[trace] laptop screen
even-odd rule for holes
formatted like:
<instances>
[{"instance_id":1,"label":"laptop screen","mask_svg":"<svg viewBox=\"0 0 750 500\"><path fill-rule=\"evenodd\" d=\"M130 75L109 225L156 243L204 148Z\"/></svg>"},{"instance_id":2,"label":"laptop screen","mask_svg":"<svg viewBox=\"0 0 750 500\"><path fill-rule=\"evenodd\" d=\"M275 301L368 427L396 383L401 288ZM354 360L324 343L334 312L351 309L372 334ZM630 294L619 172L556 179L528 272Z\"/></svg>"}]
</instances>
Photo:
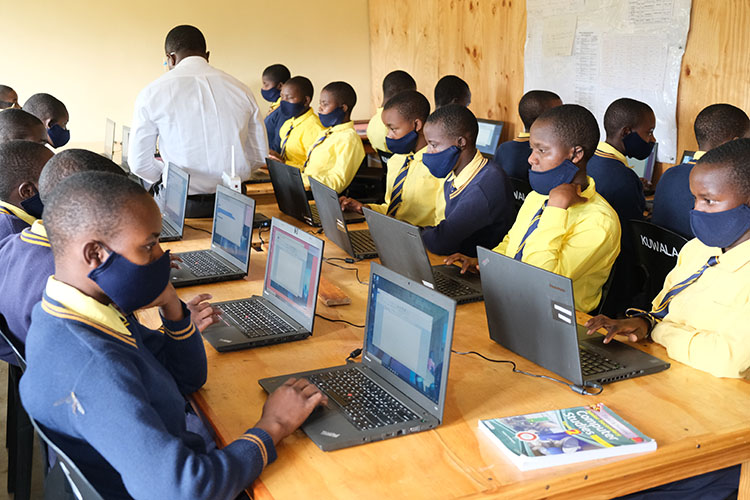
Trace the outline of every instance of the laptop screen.
<instances>
[{"instance_id":1,"label":"laptop screen","mask_svg":"<svg viewBox=\"0 0 750 500\"><path fill-rule=\"evenodd\" d=\"M444 357L447 346L450 315L449 311L442 307L380 275L373 272L371 276L370 296L368 303L368 319L366 329L366 351L369 356L375 358L378 363L434 403L438 404L441 393L441 386L447 382L442 379Z\"/></svg>"},{"instance_id":2,"label":"laptop screen","mask_svg":"<svg viewBox=\"0 0 750 500\"><path fill-rule=\"evenodd\" d=\"M695 155L695 151L685 150L682 155L680 162L680 164L683 164L692 161Z\"/></svg>"},{"instance_id":3,"label":"laptop screen","mask_svg":"<svg viewBox=\"0 0 750 500\"><path fill-rule=\"evenodd\" d=\"M650 182L653 180L653 176L657 155L658 143L656 143L649 156L644 160L639 160L634 158L628 157L628 163L638 175L640 177L645 179Z\"/></svg>"},{"instance_id":4,"label":"laptop screen","mask_svg":"<svg viewBox=\"0 0 750 500\"><path fill-rule=\"evenodd\" d=\"M186 174L181 175L173 165L169 164L168 168L164 207L164 217L177 229L182 228L185 213L186 203L186 197L188 189L188 178Z\"/></svg>"},{"instance_id":5,"label":"laptop screen","mask_svg":"<svg viewBox=\"0 0 750 500\"><path fill-rule=\"evenodd\" d=\"M503 122L497 122L488 120L478 119L478 133L476 143L477 149L483 154L492 156L496 152L503 126Z\"/></svg>"},{"instance_id":6,"label":"laptop screen","mask_svg":"<svg viewBox=\"0 0 750 500\"><path fill-rule=\"evenodd\" d=\"M254 206L241 201L223 193L217 188L215 210L212 235L212 247L215 245L236 260L242 263L244 268L247 264L252 236L252 229L254 213Z\"/></svg>"}]
</instances>

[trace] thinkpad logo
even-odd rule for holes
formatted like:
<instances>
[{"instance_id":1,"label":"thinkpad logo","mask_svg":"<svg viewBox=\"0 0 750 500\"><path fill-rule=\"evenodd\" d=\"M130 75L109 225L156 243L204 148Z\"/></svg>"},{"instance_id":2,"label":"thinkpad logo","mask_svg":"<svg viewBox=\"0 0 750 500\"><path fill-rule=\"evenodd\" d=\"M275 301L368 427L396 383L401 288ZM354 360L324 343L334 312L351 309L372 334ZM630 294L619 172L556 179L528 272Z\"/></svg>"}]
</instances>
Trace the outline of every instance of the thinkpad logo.
<instances>
[{"instance_id":1,"label":"thinkpad logo","mask_svg":"<svg viewBox=\"0 0 750 500\"><path fill-rule=\"evenodd\" d=\"M340 435L341 434L323 430L325 431L321 431L321 435L329 437L336 438L340 437Z\"/></svg>"}]
</instances>

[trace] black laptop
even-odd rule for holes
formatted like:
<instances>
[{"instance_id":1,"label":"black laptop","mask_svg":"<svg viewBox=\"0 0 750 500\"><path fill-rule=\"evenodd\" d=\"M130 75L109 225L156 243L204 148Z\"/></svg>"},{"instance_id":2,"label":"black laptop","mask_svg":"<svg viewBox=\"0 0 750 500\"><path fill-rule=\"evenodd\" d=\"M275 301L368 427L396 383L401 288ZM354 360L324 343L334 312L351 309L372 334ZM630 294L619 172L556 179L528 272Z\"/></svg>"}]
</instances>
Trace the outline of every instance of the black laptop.
<instances>
[{"instance_id":1,"label":"black laptop","mask_svg":"<svg viewBox=\"0 0 750 500\"><path fill-rule=\"evenodd\" d=\"M185 212L189 186L190 175L180 168L170 163L167 169L167 182L165 188L164 204L162 214L162 230L158 241L173 241L181 239L183 235L185 216Z\"/></svg>"},{"instance_id":2,"label":"black laptop","mask_svg":"<svg viewBox=\"0 0 750 500\"><path fill-rule=\"evenodd\" d=\"M600 334L586 335L586 328L576 322L572 283L570 279L478 246L478 255L490 338L504 347L570 381L578 387L591 386L591 382L603 384L658 372L670 367L669 363L624 343L613 340L605 345Z\"/></svg>"},{"instance_id":3,"label":"black laptop","mask_svg":"<svg viewBox=\"0 0 750 500\"><path fill-rule=\"evenodd\" d=\"M316 411L302 425L303 430L324 452L435 428L442 423L444 411L456 305L455 301L373 262L371 268L362 362L263 379L258 382L269 394L291 377L305 377L319 387L329 398L328 406Z\"/></svg>"},{"instance_id":4,"label":"black laptop","mask_svg":"<svg viewBox=\"0 0 750 500\"><path fill-rule=\"evenodd\" d=\"M255 201L222 185L217 185L210 249L175 254L182 259L178 269L171 269L171 282L176 287L239 279L247 275L249 264Z\"/></svg>"}]
</instances>

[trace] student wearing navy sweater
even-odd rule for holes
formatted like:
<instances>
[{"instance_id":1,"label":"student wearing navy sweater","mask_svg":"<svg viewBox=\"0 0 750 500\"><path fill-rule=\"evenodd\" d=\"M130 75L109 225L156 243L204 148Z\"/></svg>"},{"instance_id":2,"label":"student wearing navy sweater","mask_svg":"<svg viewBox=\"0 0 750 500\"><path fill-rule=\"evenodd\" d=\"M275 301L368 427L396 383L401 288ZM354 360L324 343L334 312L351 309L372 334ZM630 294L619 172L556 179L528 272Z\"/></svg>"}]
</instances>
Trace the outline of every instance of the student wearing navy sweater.
<instances>
[{"instance_id":1,"label":"student wearing navy sweater","mask_svg":"<svg viewBox=\"0 0 750 500\"><path fill-rule=\"evenodd\" d=\"M24 141L11 141L0 145L0 240L12 234L16 234L29 227L36 219L41 218L43 208L37 188L41 171L45 164L53 155L49 149L38 142ZM7 110L2 113L10 112Z\"/></svg>"},{"instance_id":2,"label":"student wearing navy sweater","mask_svg":"<svg viewBox=\"0 0 750 500\"><path fill-rule=\"evenodd\" d=\"M462 79L455 75L445 75L437 83L434 90L435 110L450 104L456 104L467 107L471 104L471 92L467 83Z\"/></svg>"},{"instance_id":3,"label":"student wearing navy sweater","mask_svg":"<svg viewBox=\"0 0 750 500\"><path fill-rule=\"evenodd\" d=\"M706 152L734 139L746 137L750 134L750 120L745 112L738 108L729 104L713 104L703 109L695 119L694 130L699 149L691 161L669 168L660 178L655 191L652 219L653 223L671 230L689 239L694 237L690 222L690 213L694 205L694 199L690 191L689 178L694 165Z\"/></svg>"},{"instance_id":4,"label":"student wearing navy sweater","mask_svg":"<svg viewBox=\"0 0 750 500\"><path fill-rule=\"evenodd\" d=\"M450 104L438 109L429 116L424 127L427 149L422 158L423 163L435 177L446 178L442 192L445 202L445 219L437 225L423 228L422 235L426 248L435 254L448 255L459 252L475 258L477 245L493 248L502 240L514 221L513 197L510 185L504 172L494 163L486 159L476 148L478 125L474 114L462 105Z\"/></svg>"},{"instance_id":5,"label":"student wearing navy sweater","mask_svg":"<svg viewBox=\"0 0 750 500\"><path fill-rule=\"evenodd\" d=\"M104 498L182 498L231 499L247 487L276 456L275 445L300 425L316 406L326 401L319 391L305 380L290 380L268 398L258 423L221 450L215 449L198 434L188 430L185 396L199 389L206 381L207 365L203 342L185 306L169 282L170 257L158 244L162 218L155 202L140 186L119 175L87 171L65 179L51 194L44 219L55 260L55 275L49 279L42 302L35 307L26 347L28 367L21 380L20 392L25 409L78 466ZM134 310L157 306L163 323L159 330L150 330L138 322Z\"/></svg>"}]
</instances>

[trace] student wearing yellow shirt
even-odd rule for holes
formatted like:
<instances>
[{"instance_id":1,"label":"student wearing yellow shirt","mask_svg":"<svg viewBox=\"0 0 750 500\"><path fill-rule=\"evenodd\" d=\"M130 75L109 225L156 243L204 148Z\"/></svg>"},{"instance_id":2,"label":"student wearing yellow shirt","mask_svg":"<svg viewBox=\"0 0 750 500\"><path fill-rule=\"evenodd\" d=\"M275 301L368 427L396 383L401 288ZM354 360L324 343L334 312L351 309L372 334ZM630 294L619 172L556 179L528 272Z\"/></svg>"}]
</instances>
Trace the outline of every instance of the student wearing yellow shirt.
<instances>
[{"instance_id":1,"label":"student wearing yellow shirt","mask_svg":"<svg viewBox=\"0 0 750 500\"><path fill-rule=\"evenodd\" d=\"M279 151L270 150L268 156L291 165L301 168L307 158L307 151L317 138L319 134L324 128L319 119L310 106L314 91L312 83L308 78L301 76L295 76L287 81L282 87L281 94L281 101L279 109L285 119L279 131L280 147Z\"/></svg>"},{"instance_id":2,"label":"student wearing yellow shirt","mask_svg":"<svg viewBox=\"0 0 750 500\"><path fill-rule=\"evenodd\" d=\"M263 98L271 104L264 120L270 149L277 152L280 148L279 130L285 120L280 119L283 117L282 112L275 113L279 108L281 100L281 90L284 83L290 79L291 75L289 69L285 66L281 64L274 64L264 69L262 76L262 83L261 94Z\"/></svg>"},{"instance_id":3,"label":"student wearing yellow shirt","mask_svg":"<svg viewBox=\"0 0 750 500\"><path fill-rule=\"evenodd\" d=\"M426 150L427 143L424 134L424 125L430 111L430 104L426 97L417 91L410 90L399 93L386 103L382 116L388 130L386 141L390 150L395 153L388 161L388 167L384 203L367 205L370 209L420 227L437 225L444 217L445 202L442 191L443 182L431 174L422 161L422 156ZM354 199L342 197L341 201L342 209L362 213L363 204Z\"/></svg>"},{"instance_id":4,"label":"student wearing yellow shirt","mask_svg":"<svg viewBox=\"0 0 750 500\"><path fill-rule=\"evenodd\" d=\"M550 109L537 118L530 131L530 143L531 147L529 180L533 191L527 195L514 224L504 239L494 250L499 253L569 278L573 281L576 309L589 312L596 308L601 298L601 289L607 278L620 250L620 226L616 213L603 197L597 193L595 182L586 172L586 164L594 153L599 136L599 129L595 117L583 106L569 104ZM465 270L476 265L477 259L458 254L445 259L447 263L461 261Z\"/></svg>"},{"instance_id":5,"label":"student wearing yellow shirt","mask_svg":"<svg viewBox=\"0 0 750 500\"><path fill-rule=\"evenodd\" d=\"M365 155L363 144L354 127L351 117L351 112L357 101L355 90L346 82L338 81L327 84L322 90L319 105L319 119L325 128L308 149L306 158L301 169L304 184L309 187L309 177L312 177L339 193L343 192L349 185L363 162Z\"/></svg>"},{"instance_id":6,"label":"student wearing yellow shirt","mask_svg":"<svg viewBox=\"0 0 750 500\"><path fill-rule=\"evenodd\" d=\"M396 70L389 73L384 79L382 84L383 98L381 106L377 108L375 115L369 121L366 133L369 141L374 149L386 152L390 152L386 143L386 137L388 133L388 129L383 122L382 117L384 106L391 98L399 93L407 90L416 91L416 82L407 72L400 70Z\"/></svg>"}]
</instances>

